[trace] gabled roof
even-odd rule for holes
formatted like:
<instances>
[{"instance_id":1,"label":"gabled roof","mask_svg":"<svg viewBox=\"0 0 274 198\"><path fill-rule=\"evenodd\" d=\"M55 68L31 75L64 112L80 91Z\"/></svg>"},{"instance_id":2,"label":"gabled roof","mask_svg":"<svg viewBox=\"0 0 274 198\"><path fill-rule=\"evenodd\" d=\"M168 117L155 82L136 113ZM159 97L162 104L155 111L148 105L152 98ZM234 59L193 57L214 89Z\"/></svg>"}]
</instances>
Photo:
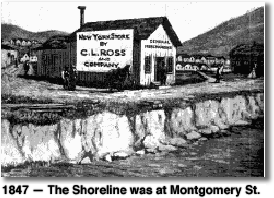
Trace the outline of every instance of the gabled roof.
<instances>
[{"instance_id":1,"label":"gabled roof","mask_svg":"<svg viewBox=\"0 0 274 198\"><path fill-rule=\"evenodd\" d=\"M47 41L43 43L43 44L36 47L34 47L32 48L36 50L45 49L66 49L67 47L68 40L68 36L64 35L56 35L51 37L47 40Z\"/></svg>"},{"instance_id":2,"label":"gabled roof","mask_svg":"<svg viewBox=\"0 0 274 198\"><path fill-rule=\"evenodd\" d=\"M36 50L45 49L66 49L67 47L67 42L61 41L51 40L49 40L47 41L41 45L37 47L32 48Z\"/></svg>"},{"instance_id":3,"label":"gabled roof","mask_svg":"<svg viewBox=\"0 0 274 198\"><path fill-rule=\"evenodd\" d=\"M6 49L13 50L17 50L17 48L7 44L1 44L1 49Z\"/></svg>"},{"instance_id":4,"label":"gabled roof","mask_svg":"<svg viewBox=\"0 0 274 198\"><path fill-rule=\"evenodd\" d=\"M225 57L223 56L216 56L217 59L225 59Z\"/></svg>"},{"instance_id":5,"label":"gabled roof","mask_svg":"<svg viewBox=\"0 0 274 198\"><path fill-rule=\"evenodd\" d=\"M202 56L198 54L195 54L193 55L195 59L201 59L202 57Z\"/></svg>"},{"instance_id":6,"label":"gabled roof","mask_svg":"<svg viewBox=\"0 0 274 198\"><path fill-rule=\"evenodd\" d=\"M191 57L187 54L183 53L184 54L177 54L177 57L181 56L183 58L187 58Z\"/></svg>"},{"instance_id":7,"label":"gabled roof","mask_svg":"<svg viewBox=\"0 0 274 198\"><path fill-rule=\"evenodd\" d=\"M160 24L162 24L164 29L169 37L172 43L175 47L180 46L181 46L181 43L178 37L173 29L171 24L169 20L165 17L156 17L152 18L147 18L129 19L121 20L105 21L91 22L83 24L81 28L74 32L70 35L70 41L75 43L76 39L76 32L94 31L113 30L134 29L134 38L137 40L145 40L158 28Z\"/></svg>"}]
</instances>

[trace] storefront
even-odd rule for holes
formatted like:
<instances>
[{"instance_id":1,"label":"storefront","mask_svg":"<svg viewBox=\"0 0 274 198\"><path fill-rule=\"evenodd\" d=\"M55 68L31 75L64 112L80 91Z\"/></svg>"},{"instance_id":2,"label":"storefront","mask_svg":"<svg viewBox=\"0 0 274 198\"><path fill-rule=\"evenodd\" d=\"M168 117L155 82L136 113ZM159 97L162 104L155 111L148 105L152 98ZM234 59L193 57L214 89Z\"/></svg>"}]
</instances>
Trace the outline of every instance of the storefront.
<instances>
[{"instance_id":1,"label":"storefront","mask_svg":"<svg viewBox=\"0 0 274 198\"><path fill-rule=\"evenodd\" d=\"M162 25L158 25L160 26L150 35L148 39L141 41L141 61L140 80L140 84L144 85L148 85L152 82L159 82L162 84L173 84L175 81L175 64L176 48L172 43L169 37L164 30Z\"/></svg>"},{"instance_id":2,"label":"storefront","mask_svg":"<svg viewBox=\"0 0 274 198\"><path fill-rule=\"evenodd\" d=\"M181 45L181 44L169 21L166 17L158 17L156 18L134 19L113 21L93 22L83 24L80 29L70 35L70 40L69 47L71 54L71 65L76 65L79 76L78 78L84 78L89 81L94 81L94 77L97 81L104 80L104 74L112 69L122 68L129 64L131 81L139 85L148 86L152 83L174 84L175 80L175 69L176 47Z\"/></svg>"},{"instance_id":3,"label":"storefront","mask_svg":"<svg viewBox=\"0 0 274 198\"><path fill-rule=\"evenodd\" d=\"M173 29L169 20L165 17L158 17L154 18L132 19L110 21L90 22L81 25L80 29L67 36L66 39L58 39L53 42L50 39L39 48L37 54L37 75L46 78L62 78L62 74L67 67L76 67L77 71L77 84L86 86L105 87L109 80L109 71L117 69L129 68L129 78L128 76L129 85L133 87L136 85L145 86L149 86L153 83L158 84L173 84L175 81L175 67L176 47L182 45ZM58 43L63 45L56 45Z\"/></svg>"}]
</instances>

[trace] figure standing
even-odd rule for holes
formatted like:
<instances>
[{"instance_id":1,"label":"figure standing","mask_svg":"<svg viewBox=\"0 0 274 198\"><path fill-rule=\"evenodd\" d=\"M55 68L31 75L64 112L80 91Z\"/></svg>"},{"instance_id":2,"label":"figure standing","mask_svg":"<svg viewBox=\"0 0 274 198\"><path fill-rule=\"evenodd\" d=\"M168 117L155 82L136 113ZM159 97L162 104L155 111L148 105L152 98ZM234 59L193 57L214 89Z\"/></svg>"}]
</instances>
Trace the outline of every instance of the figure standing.
<instances>
[{"instance_id":1,"label":"figure standing","mask_svg":"<svg viewBox=\"0 0 274 198\"><path fill-rule=\"evenodd\" d=\"M23 65L24 73L24 77L28 77L28 73L30 68L28 61L26 60Z\"/></svg>"},{"instance_id":2,"label":"figure standing","mask_svg":"<svg viewBox=\"0 0 274 198\"><path fill-rule=\"evenodd\" d=\"M166 71L164 62L163 61L160 67L160 77L161 85L165 85L166 83Z\"/></svg>"},{"instance_id":3,"label":"figure standing","mask_svg":"<svg viewBox=\"0 0 274 198\"><path fill-rule=\"evenodd\" d=\"M217 70L216 77L216 83L220 83L220 81L222 73L222 67L224 66L219 66Z\"/></svg>"}]
</instances>

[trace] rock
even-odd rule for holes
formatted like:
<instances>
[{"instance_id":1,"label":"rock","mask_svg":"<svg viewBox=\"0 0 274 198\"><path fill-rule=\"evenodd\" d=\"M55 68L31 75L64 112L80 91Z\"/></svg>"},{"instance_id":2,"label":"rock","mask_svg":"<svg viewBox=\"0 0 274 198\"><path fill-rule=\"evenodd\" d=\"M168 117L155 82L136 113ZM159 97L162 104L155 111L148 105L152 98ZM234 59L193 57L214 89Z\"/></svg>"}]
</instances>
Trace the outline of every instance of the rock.
<instances>
[{"instance_id":1,"label":"rock","mask_svg":"<svg viewBox=\"0 0 274 198\"><path fill-rule=\"evenodd\" d=\"M221 130L224 129L228 129L229 127L229 125L222 124L218 124L218 126Z\"/></svg>"},{"instance_id":2,"label":"rock","mask_svg":"<svg viewBox=\"0 0 274 198\"><path fill-rule=\"evenodd\" d=\"M113 154L114 161L115 160L122 160L126 159L129 155L129 153L128 152L120 151L121 152L117 152Z\"/></svg>"},{"instance_id":3,"label":"rock","mask_svg":"<svg viewBox=\"0 0 274 198\"><path fill-rule=\"evenodd\" d=\"M162 140L158 141L162 144L166 145L170 144L170 141L164 140Z\"/></svg>"},{"instance_id":4,"label":"rock","mask_svg":"<svg viewBox=\"0 0 274 198\"><path fill-rule=\"evenodd\" d=\"M207 127L199 130L200 133L207 134L215 133L219 131L221 129L217 126L215 125L211 125Z\"/></svg>"},{"instance_id":5,"label":"rock","mask_svg":"<svg viewBox=\"0 0 274 198\"><path fill-rule=\"evenodd\" d=\"M146 153L145 150L140 150L135 153L138 155L144 155Z\"/></svg>"},{"instance_id":6,"label":"rock","mask_svg":"<svg viewBox=\"0 0 274 198\"><path fill-rule=\"evenodd\" d=\"M153 149L146 149L147 154L148 153L152 153L153 154L157 153L157 150Z\"/></svg>"},{"instance_id":7,"label":"rock","mask_svg":"<svg viewBox=\"0 0 274 198\"><path fill-rule=\"evenodd\" d=\"M134 145L136 150L139 150L144 149L143 140L146 138L141 138L135 142Z\"/></svg>"},{"instance_id":8,"label":"rock","mask_svg":"<svg viewBox=\"0 0 274 198\"><path fill-rule=\"evenodd\" d=\"M143 142L144 145L146 149L156 149L160 144L159 140L152 136L148 136L148 138L147 136Z\"/></svg>"},{"instance_id":9,"label":"rock","mask_svg":"<svg viewBox=\"0 0 274 198\"><path fill-rule=\"evenodd\" d=\"M158 149L161 151L173 151L177 150L175 146L170 145L166 145L160 144L162 145L159 145Z\"/></svg>"},{"instance_id":10,"label":"rock","mask_svg":"<svg viewBox=\"0 0 274 198\"><path fill-rule=\"evenodd\" d=\"M243 120L237 120L233 125L239 126L244 125L248 125L251 124L247 121Z\"/></svg>"},{"instance_id":11,"label":"rock","mask_svg":"<svg viewBox=\"0 0 274 198\"><path fill-rule=\"evenodd\" d=\"M202 137L197 140L199 141L207 141L208 139L204 137Z\"/></svg>"},{"instance_id":12,"label":"rock","mask_svg":"<svg viewBox=\"0 0 274 198\"><path fill-rule=\"evenodd\" d=\"M232 133L230 131L225 129L221 129L220 132L221 133L225 133L227 134Z\"/></svg>"},{"instance_id":13,"label":"rock","mask_svg":"<svg viewBox=\"0 0 274 198\"><path fill-rule=\"evenodd\" d=\"M82 164L91 163L90 158L88 157L87 157L83 158L83 160L81 162Z\"/></svg>"},{"instance_id":14,"label":"rock","mask_svg":"<svg viewBox=\"0 0 274 198\"><path fill-rule=\"evenodd\" d=\"M189 140L199 139L201 137L200 133L196 132L197 131L193 131L191 132L187 134L186 133L186 138Z\"/></svg>"},{"instance_id":15,"label":"rock","mask_svg":"<svg viewBox=\"0 0 274 198\"><path fill-rule=\"evenodd\" d=\"M112 156L109 154L108 154L104 156L104 160L108 162L112 162Z\"/></svg>"},{"instance_id":16,"label":"rock","mask_svg":"<svg viewBox=\"0 0 274 198\"><path fill-rule=\"evenodd\" d=\"M185 139L181 138L173 138L169 140L169 144L176 146L180 146L178 147L183 146L187 146L187 141Z\"/></svg>"},{"instance_id":17,"label":"rock","mask_svg":"<svg viewBox=\"0 0 274 198\"><path fill-rule=\"evenodd\" d=\"M200 129L199 132L203 134L211 134L212 132L210 128L203 128L205 129Z\"/></svg>"},{"instance_id":18,"label":"rock","mask_svg":"<svg viewBox=\"0 0 274 198\"><path fill-rule=\"evenodd\" d=\"M159 170L160 175L161 174L172 174L176 171L175 170L167 167L165 167Z\"/></svg>"},{"instance_id":19,"label":"rock","mask_svg":"<svg viewBox=\"0 0 274 198\"><path fill-rule=\"evenodd\" d=\"M221 129L217 126L213 125L210 126L211 132L215 133L219 131Z\"/></svg>"},{"instance_id":20,"label":"rock","mask_svg":"<svg viewBox=\"0 0 274 198\"><path fill-rule=\"evenodd\" d=\"M178 167L183 168L187 167L187 165L183 164L177 164Z\"/></svg>"},{"instance_id":21,"label":"rock","mask_svg":"<svg viewBox=\"0 0 274 198\"><path fill-rule=\"evenodd\" d=\"M149 164L150 167L154 167L157 168L162 166L158 164L157 164Z\"/></svg>"}]
</instances>

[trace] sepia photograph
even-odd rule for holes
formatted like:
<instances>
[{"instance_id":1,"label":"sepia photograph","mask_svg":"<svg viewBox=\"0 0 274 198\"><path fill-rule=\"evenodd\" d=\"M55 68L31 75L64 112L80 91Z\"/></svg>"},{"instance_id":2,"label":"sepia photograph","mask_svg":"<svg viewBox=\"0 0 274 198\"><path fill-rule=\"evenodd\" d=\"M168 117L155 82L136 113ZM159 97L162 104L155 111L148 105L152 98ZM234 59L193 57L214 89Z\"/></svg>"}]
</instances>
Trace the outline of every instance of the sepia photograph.
<instances>
[{"instance_id":1,"label":"sepia photograph","mask_svg":"<svg viewBox=\"0 0 274 198\"><path fill-rule=\"evenodd\" d=\"M1 2L1 177L133 177L142 178L171 177L176 178L193 177L265 177L265 45L265 2L55 2Z\"/></svg>"}]
</instances>

